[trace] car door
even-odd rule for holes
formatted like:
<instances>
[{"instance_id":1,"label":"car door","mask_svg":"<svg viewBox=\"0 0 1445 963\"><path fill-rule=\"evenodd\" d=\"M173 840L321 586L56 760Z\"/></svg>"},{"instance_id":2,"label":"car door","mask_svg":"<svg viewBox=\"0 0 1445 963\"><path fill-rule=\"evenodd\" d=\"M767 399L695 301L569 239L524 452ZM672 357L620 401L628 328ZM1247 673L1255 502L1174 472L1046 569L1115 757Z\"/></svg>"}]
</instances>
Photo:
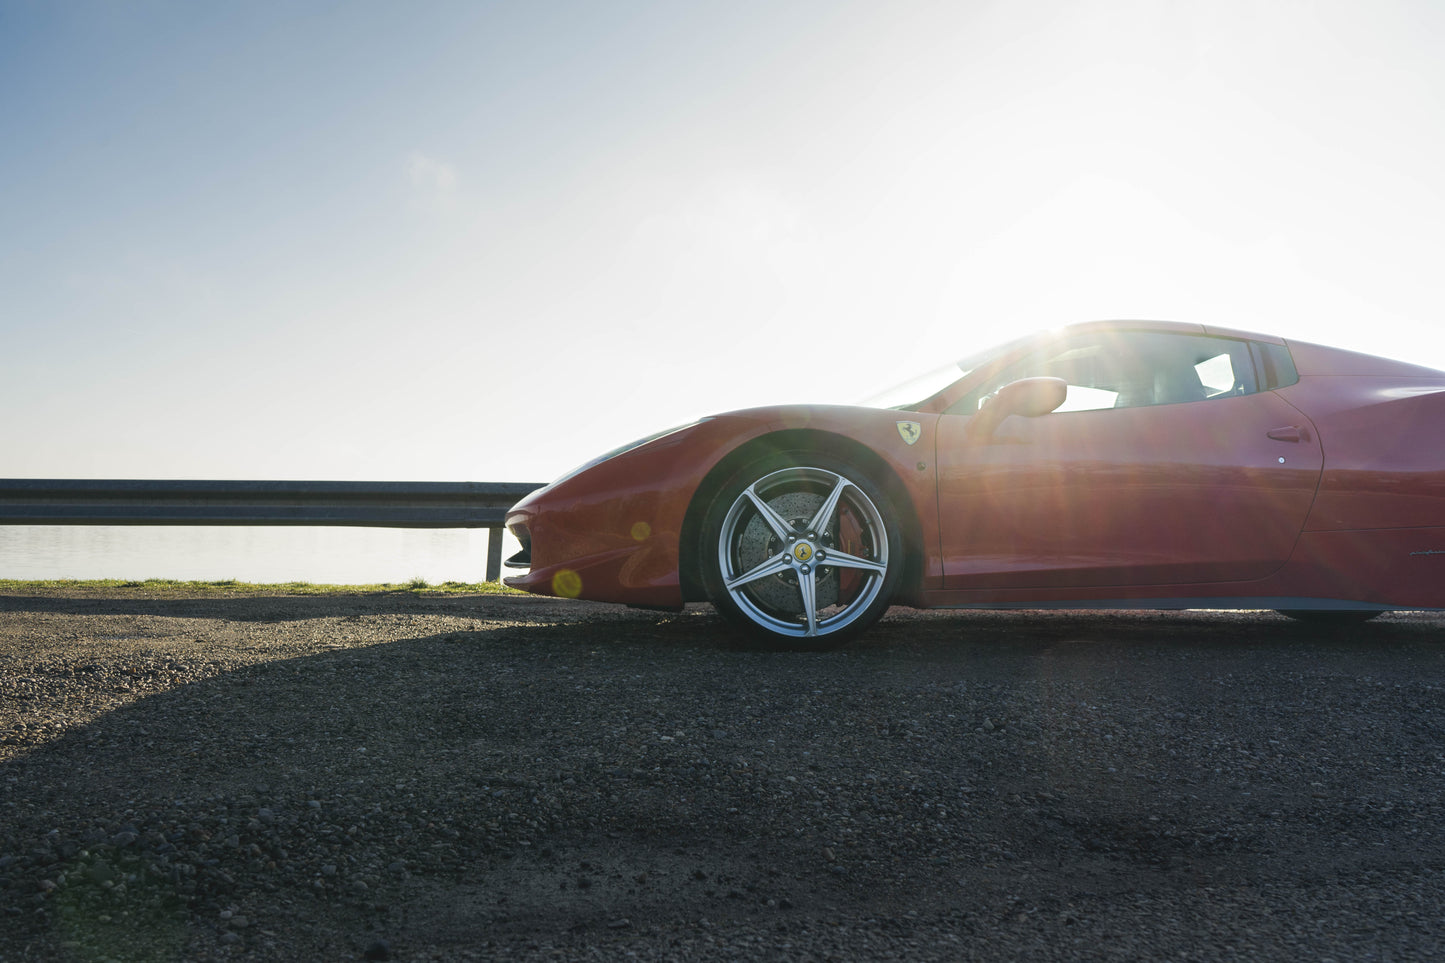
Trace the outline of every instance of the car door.
<instances>
[{"instance_id":1,"label":"car door","mask_svg":"<svg viewBox=\"0 0 1445 963\"><path fill-rule=\"evenodd\" d=\"M1303 415L1271 391L1259 392L1247 341L1137 330L1094 332L1052 342L989 381L941 418L937 438L941 539L947 588L1162 585L1259 579L1279 568L1290 555L1314 497L1322 466L1321 446ZM1007 416L990 432L969 429L993 390L1020 378L1061 377L1068 385L1068 398L1057 411L1037 417Z\"/></svg>"}]
</instances>

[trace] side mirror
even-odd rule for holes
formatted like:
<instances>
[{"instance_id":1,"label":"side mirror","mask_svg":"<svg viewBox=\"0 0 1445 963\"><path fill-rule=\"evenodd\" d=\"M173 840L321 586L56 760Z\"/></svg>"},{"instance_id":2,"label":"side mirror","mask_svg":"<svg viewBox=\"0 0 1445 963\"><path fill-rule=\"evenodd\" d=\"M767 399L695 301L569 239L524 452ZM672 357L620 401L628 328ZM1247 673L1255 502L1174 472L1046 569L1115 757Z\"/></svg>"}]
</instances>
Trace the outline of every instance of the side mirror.
<instances>
[{"instance_id":1,"label":"side mirror","mask_svg":"<svg viewBox=\"0 0 1445 963\"><path fill-rule=\"evenodd\" d=\"M967 430L970 437L981 438L988 437L1009 416L1037 417L1054 411L1064 402L1067 395L1067 383L1062 379L1051 377L1035 377L1012 382L998 389L971 420Z\"/></svg>"}]
</instances>

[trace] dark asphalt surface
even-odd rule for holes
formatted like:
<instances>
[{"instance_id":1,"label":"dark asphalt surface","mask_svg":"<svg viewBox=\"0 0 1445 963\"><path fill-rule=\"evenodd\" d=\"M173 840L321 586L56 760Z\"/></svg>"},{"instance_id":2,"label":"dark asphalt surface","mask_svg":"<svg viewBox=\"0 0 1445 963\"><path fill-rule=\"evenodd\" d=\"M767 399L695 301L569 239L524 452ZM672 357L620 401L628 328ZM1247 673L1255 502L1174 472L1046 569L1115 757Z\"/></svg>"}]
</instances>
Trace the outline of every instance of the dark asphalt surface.
<instances>
[{"instance_id":1,"label":"dark asphalt surface","mask_svg":"<svg viewBox=\"0 0 1445 963\"><path fill-rule=\"evenodd\" d=\"M361 596L149 599L119 591L83 598L53 593L0 597L0 959L551 959L1436 959L1445 949L1445 617L1403 614L1331 632L1266 613L893 613L866 637L838 653L747 652L706 607L676 617L519 597Z\"/></svg>"}]
</instances>

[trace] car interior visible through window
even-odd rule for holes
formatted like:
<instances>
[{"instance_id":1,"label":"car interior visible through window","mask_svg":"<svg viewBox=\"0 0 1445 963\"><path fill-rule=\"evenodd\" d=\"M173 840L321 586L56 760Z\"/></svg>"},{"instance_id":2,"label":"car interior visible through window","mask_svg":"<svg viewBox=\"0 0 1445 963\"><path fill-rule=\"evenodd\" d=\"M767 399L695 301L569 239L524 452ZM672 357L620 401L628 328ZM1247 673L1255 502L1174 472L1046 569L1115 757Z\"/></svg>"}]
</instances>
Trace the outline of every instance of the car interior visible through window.
<instances>
[{"instance_id":1,"label":"car interior visible through window","mask_svg":"<svg viewBox=\"0 0 1445 963\"><path fill-rule=\"evenodd\" d=\"M1045 346L996 375L950 408L950 414L972 413L987 404L1000 387L1027 377L1056 377L1067 383L1067 397L1056 413L1176 404L1253 393L1257 388L1248 343L1232 339L1151 332L1114 332L1077 336Z\"/></svg>"}]
</instances>

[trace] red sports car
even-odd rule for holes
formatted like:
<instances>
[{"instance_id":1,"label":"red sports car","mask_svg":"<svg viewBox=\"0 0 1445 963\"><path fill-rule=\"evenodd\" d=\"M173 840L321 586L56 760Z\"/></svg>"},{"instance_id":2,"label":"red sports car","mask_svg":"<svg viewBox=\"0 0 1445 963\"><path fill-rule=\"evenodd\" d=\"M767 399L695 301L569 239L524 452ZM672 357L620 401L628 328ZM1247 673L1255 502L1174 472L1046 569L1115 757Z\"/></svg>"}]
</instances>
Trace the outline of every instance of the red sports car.
<instances>
[{"instance_id":1,"label":"red sports car","mask_svg":"<svg viewBox=\"0 0 1445 963\"><path fill-rule=\"evenodd\" d=\"M669 609L702 599L747 628L788 646L832 646L868 627L894 602L920 607L1025 608L1269 608L1300 617L1363 619L1386 610L1445 607L1445 372L1382 358L1200 324L1098 321L1046 332L964 359L938 384L897 407L786 406L719 414L612 451L526 497L508 513L507 524L524 549L507 564L530 570L505 582L531 592Z\"/></svg>"}]
</instances>

